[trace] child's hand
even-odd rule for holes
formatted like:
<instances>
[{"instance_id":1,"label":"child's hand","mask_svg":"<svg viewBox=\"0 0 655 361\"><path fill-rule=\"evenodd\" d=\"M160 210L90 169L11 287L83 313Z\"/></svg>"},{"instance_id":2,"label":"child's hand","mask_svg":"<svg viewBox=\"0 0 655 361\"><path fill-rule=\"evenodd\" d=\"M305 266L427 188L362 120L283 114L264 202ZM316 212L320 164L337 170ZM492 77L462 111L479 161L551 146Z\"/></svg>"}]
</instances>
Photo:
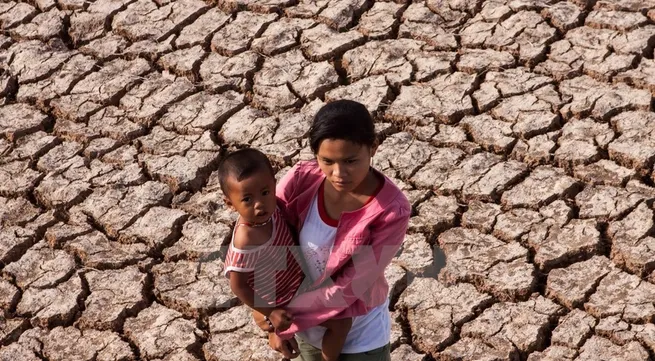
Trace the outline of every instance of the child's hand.
<instances>
[{"instance_id":1,"label":"child's hand","mask_svg":"<svg viewBox=\"0 0 655 361\"><path fill-rule=\"evenodd\" d=\"M271 322L277 331L284 331L288 329L291 324L293 319L291 313L283 309L274 309L268 317Z\"/></svg>"}]
</instances>

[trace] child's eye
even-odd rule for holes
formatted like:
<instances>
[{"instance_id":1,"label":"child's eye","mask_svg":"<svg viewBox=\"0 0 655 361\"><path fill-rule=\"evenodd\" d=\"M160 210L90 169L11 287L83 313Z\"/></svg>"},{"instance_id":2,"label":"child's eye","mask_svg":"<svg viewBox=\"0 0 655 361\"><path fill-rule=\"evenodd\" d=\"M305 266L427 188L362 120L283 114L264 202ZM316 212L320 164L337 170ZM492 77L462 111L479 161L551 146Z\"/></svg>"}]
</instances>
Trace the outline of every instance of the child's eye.
<instances>
[{"instance_id":1,"label":"child's eye","mask_svg":"<svg viewBox=\"0 0 655 361\"><path fill-rule=\"evenodd\" d=\"M246 197L242 199L242 202L247 203L249 203L251 199L250 197Z\"/></svg>"},{"instance_id":2,"label":"child's eye","mask_svg":"<svg viewBox=\"0 0 655 361\"><path fill-rule=\"evenodd\" d=\"M356 162L358 160L354 159L349 159L351 160L347 160L346 163L351 164Z\"/></svg>"},{"instance_id":3,"label":"child's eye","mask_svg":"<svg viewBox=\"0 0 655 361\"><path fill-rule=\"evenodd\" d=\"M262 192L262 196L263 195L265 196L270 194L270 191L268 190L266 190Z\"/></svg>"}]
</instances>

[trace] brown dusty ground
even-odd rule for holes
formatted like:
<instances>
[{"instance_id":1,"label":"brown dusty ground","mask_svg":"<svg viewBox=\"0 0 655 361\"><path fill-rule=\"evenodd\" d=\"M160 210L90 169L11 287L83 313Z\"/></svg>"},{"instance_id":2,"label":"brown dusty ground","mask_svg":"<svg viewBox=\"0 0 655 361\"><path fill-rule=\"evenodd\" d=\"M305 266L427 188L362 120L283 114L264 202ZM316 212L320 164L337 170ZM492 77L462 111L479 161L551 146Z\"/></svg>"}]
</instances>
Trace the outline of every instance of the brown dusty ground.
<instances>
[{"instance_id":1,"label":"brown dusty ground","mask_svg":"<svg viewBox=\"0 0 655 361\"><path fill-rule=\"evenodd\" d=\"M655 118L652 95L655 91L655 0L438 0L385 2L369 0L96 0L31 0L0 2L0 334L0 361L199 361L279 361L221 276L223 253L234 219L221 201L215 169L226 149L251 145L269 154L281 176L298 160L311 158L306 139L310 118L324 102L345 97L363 102L375 114L381 145L373 162L405 191L415 208L408 236L388 273L393 315L393 360L578 361L655 361L655 247L654 208Z\"/></svg>"}]
</instances>

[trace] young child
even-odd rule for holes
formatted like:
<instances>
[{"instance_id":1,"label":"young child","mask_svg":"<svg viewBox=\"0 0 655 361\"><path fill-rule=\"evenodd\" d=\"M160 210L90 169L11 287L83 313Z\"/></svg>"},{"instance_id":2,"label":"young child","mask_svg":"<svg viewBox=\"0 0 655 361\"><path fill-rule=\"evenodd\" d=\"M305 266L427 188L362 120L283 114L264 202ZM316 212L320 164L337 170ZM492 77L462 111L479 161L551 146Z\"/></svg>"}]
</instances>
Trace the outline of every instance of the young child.
<instances>
[{"instance_id":1,"label":"young child","mask_svg":"<svg viewBox=\"0 0 655 361\"><path fill-rule=\"evenodd\" d=\"M219 166L219 180L224 196L225 203L239 214L226 257L224 274L230 281L231 289L244 304L266 316L266 321L277 331L283 331L289 328L293 320L293 314L283 308L297 294L305 277L301 266L298 262L300 256L296 242L278 208L275 193L276 182L273 169L267 157L256 149L249 148L236 151L226 156ZM352 317L328 320L320 325L327 328L322 345L322 356L324 361L337 361L352 323Z\"/></svg>"}]
</instances>

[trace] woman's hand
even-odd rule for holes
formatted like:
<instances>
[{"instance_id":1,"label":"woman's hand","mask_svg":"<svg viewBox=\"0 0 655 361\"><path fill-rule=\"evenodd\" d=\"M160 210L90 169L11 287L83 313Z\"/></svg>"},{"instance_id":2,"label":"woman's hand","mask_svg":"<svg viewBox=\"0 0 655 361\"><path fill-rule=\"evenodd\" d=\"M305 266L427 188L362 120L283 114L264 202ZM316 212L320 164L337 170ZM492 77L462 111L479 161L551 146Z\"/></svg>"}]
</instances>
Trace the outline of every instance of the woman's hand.
<instances>
[{"instance_id":1,"label":"woman's hand","mask_svg":"<svg viewBox=\"0 0 655 361\"><path fill-rule=\"evenodd\" d=\"M290 326L293 319L291 313L283 309L276 308L269 314L269 319L275 329L279 331L283 331L287 330Z\"/></svg>"},{"instance_id":2,"label":"woman's hand","mask_svg":"<svg viewBox=\"0 0 655 361\"><path fill-rule=\"evenodd\" d=\"M273 332L269 332L268 336L269 340L269 346L273 349L281 353L285 359L292 359L296 358L300 355L298 346L297 341L293 338L287 340L283 340Z\"/></svg>"}]
</instances>

